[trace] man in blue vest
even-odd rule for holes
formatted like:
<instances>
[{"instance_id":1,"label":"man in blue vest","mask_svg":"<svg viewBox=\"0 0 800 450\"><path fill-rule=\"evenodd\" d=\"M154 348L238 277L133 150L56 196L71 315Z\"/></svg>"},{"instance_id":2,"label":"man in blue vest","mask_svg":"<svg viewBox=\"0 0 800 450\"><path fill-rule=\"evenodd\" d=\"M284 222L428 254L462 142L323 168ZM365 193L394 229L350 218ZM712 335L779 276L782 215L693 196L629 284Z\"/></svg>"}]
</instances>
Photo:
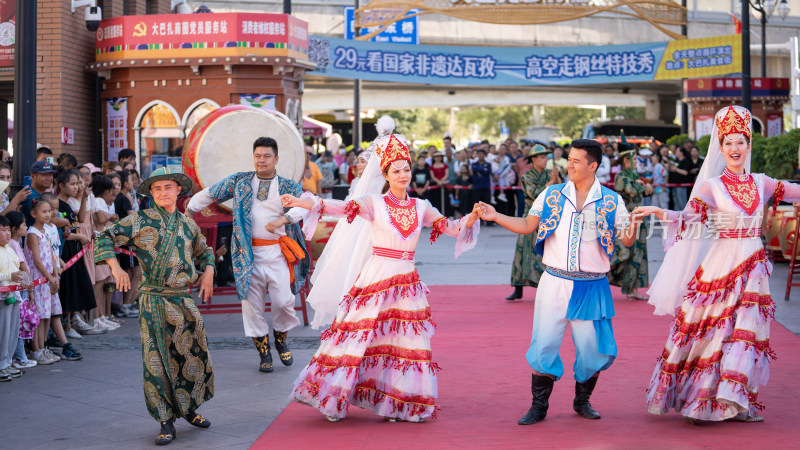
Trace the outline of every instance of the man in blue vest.
<instances>
[{"instance_id":1,"label":"man in blue vest","mask_svg":"<svg viewBox=\"0 0 800 450\"><path fill-rule=\"evenodd\" d=\"M535 251L542 255L546 271L540 280L536 296L532 340L526 358L532 369L532 407L519 421L520 425L534 424L545 418L554 384L565 372L558 350L568 323L575 346L576 360L573 369L576 382L573 409L586 419L601 419L589 402L600 371L608 369L614 361L617 351L611 321L614 311L607 274L618 232L625 247L634 244L640 218L631 220L622 200L616 192L601 186L595 175L602 157L602 150L598 141L581 139L573 142L568 161L569 182L549 186L534 202L528 215L521 219L500 214L489 204L481 203L482 219L495 222L515 233L528 234L537 231Z\"/></svg>"}]
</instances>

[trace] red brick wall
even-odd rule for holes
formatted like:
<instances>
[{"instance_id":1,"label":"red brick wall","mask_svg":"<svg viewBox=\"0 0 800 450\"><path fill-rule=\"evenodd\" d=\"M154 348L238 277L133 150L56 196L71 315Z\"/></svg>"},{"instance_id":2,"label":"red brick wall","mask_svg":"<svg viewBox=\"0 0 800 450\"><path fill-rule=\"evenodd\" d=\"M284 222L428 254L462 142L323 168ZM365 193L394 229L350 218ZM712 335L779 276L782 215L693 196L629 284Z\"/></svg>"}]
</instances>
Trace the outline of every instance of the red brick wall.
<instances>
[{"instance_id":1,"label":"red brick wall","mask_svg":"<svg viewBox=\"0 0 800 450\"><path fill-rule=\"evenodd\" d=\"M96 105L95 73L85 71L85 66L94 61L94 34L86 29L84 18L84 8L79 8L73 14L68 0L36 0L38 9L37 108L37 142L50 147L57 154L67 152L75 155L80 163L87 162L100 163L102 144L99 140L98 128L102 127L102 123L96 123ZM123 0L105 0L102 5L111 13L110 17L121 15L123 10ZM62 126L74 129L75 145L61 144ZM157 13L170 13L170 0L154 0ZM145 14L145 0L131 0L134 14Z\"/></svg>"}]
</instances>

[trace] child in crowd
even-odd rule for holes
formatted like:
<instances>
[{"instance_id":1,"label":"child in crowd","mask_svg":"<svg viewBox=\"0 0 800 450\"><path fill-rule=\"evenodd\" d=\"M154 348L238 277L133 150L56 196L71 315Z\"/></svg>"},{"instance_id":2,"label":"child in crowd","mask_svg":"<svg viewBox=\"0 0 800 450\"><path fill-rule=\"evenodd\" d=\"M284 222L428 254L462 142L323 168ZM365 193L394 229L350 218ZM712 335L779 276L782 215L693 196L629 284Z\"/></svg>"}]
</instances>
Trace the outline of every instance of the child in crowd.
<instances>
[{"instance_id":1,"label":"child in crowd","mask_svg":"<svg viewBox=\"0 0 800 450\"><path fill-rule=\"evenodd\" d=\"M85 190L81 189L83 184L80 172L75 169L62 171L57 178L58 196L58 214L69 221L69 227L64 230L61 248L61 261L68 261L77 255L91 241L88 237L80 233L79 226L87 214L87 208L86 201L88 196ZM87 311L97 307L91 281L85 264L80 261L75 261L71 267L65 269L61 275L60 280L59 295L63 312L67 318L71 319L81 311ZM66 320L64 325L66 337L73 339L81 339L81 335L71 327L72 320ZM77 215L71 205L76 197L79 197Z\"/></svg>"},{"instance_id":2,"label":"child in crowd","mask_svg":"<svg viewBox=\"0 0 800 450\"><path fill-rule=\"evenodd\" d=\"M50 219L45 225L52 249L55 260L55 272L58 283L58 290L60 291L62 283L62 275L66 266L65 262L60 257L64 239L69 235L69 228L65 231L56 227L52 222L54 218L59 217L59 200L53 193L45 193L39 198L50 203L51 209ZM82 359L82 355L70 344L67 338L62 319L63 311L63 304L57 291L56 294L57 298L62 310L59 314L52 313L50 327L53 332L45 342L45 347L62 347L62 353L60 359L75 361Z\"/></svg>"},{"instance_id":3,"label":"child in crowd","mask_svg":"<svg viewBox=\"0 0 800 450\"><path fill-rule=\"evenodd\" d=\"M666 167L662 164L661 159L657 154L650 155L650 157L653 168L652 174L653 180L654 193L652 197L652 205L662 209L667 209L669 202L669 195L668 188L662 185L667 184L667 175L668 175Z\"/></svg>"},{"instance_id":4,"label":"child in crowd","mask_svg":"<svg viewBox=\"0 0 800 450\"><path fill-rule=\"evenodd\" d=\"M41 197L34 200L31 205L31 214L34 219L34 223L28 230L25 253L27 261L32 271L32 278L35 280L41 277L45 277L47 281L35 287L33 293L33 299L40 322L36 329L33 341L34 358L38 364L51 364L62 359L50 351L45 345L46 337L51 326L51 317L61 315L61 306L58 294L57 258L53 250L53 245L46 225L51 220L52 208L46 197ZM54 331L59 332L63 337L63 330L59 319L53 325Z\"/></svg>"},{"instance_id":5,"label":"child in crowd","mask_svg":"<svg viewBox=\"0 0 800 450\"><path fill-rule=\"evenodd\" d=\"M20 376L23 372L16 368L12 367L12 358L17 346L19 331L19 309L21 298L17 290L5 292L0 292L0 382L7 381ZM29 282L26 278L26 274L20 270L20 261L13 248L9 245L12 236L8 219L0 215L0 286L15 288L19 285L27 286Z\"/></svg>"},{"instance_id":6,"label":"child in crowd","mask_svg":"<svg viewBox=\"0 0 800 450\"><path fill-rule=\"evenodd\" d=\"M95 231L100 232L119 219L114 209L113 203L116 196L116 192L111 178L101 175L93 178L92 183L92 190L95 197L95 204L93 208L93 219ZM111 303L113 280L110 269L107 264L95 265L94 293L97 305L94 320L104 326L109 330L115 330L121 325L111 315Z\"/></svg>"},{"instance_id":7,"label":"child in crowd","mask_svg":"<svg viewBox=\"0 0 800 450\"><path fill-rule=\"evenodd\" d=\"M116 255L120 265L127 273L130 279L131 285L127 291L123 293L123 303L119 311L117 312L116 317L121 317L134 318L139 316L139 311L132 305L138 296L138 285L141 279L142 272L138 264L136 257L122 253ZM133 206L135 202L135 194L133 191L133 177L131 173L125 169L117 173L121 184L121 190L116 196L114 203L115 209L121 220L137 211ZM126 246L122 246L122 250L131 250ZM116 185L113 177L112 182Z\"/></svg>"},{"instance_id":8,"label":"child in crowd","mask_svg":"<svg viewBox=\"0 0 800 450\"><path fill-rule=\"evenodd\" d=\"M454 192L454 205L462 217L468 214L471 209L470 196L470 191L472 188L472 180L470 170L468 164L463 164L460 168L460 172L455 184L455 185L464 187L466 189L456 189Z\"/></svg>"},{"instance_id":9,"label":"child in crowd","mask_svg":"<svg viewBox=\"0 0 800 450\"><path fill-rule=\"evenodd\" d=\"M18 337L12 365L15 369L22 370L36 366L37 362L32 359L28 359L25 350L25 344L26 340L32 339L39 322L39 318L35 310L31 296L32 288L30 285L27 290L19 291L20 296ZM5 216L9 221L11 236L10 245L14 250L20 262L20 270L26 273L27 279L31 280L30 273L23 250L19 241L27 235L27 227L24 215L17 211L10 211Z\"/></svg>"}]
</instances>

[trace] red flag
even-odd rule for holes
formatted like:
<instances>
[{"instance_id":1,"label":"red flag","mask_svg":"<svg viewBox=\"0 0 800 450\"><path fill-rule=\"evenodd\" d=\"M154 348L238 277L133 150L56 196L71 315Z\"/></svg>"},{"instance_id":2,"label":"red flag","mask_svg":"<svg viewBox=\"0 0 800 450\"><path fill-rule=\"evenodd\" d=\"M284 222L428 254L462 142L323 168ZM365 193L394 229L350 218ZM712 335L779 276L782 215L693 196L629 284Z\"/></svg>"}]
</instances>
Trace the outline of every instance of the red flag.
<instances>
[{"instance_id":1,"label":"red flag","mask_svg":"<svg viewBox=\"0 0 800 450\"><path fill-rule=\"evenodd\" d=\"M729 14L731 17L734 23L735 29L735 34L741 34L742 30L742 23L733 13L729 12Z\"/></svg>"}]
</instances>

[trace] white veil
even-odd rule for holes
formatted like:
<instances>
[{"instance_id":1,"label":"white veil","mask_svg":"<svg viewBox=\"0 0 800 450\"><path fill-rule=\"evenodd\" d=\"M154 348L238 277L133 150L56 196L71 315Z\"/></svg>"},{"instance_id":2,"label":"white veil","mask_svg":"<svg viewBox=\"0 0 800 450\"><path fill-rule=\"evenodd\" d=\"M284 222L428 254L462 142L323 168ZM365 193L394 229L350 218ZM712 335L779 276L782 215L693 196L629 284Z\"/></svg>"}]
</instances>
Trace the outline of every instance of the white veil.
<instances>
[{"instance_id":1,"label":"white veil","mask_svg":"<svg viewBox=\"0 0 800 450\"><path fill-rule=\"evenodd\" d=\"M650 297L648 303L654 306L656 315L675 314L675 310L682 304L688 285L713 242L709 234L702 230L698 233L688 233L679 240L675 242L675 232L678 228L676 223L662 229L666 254L659 270L647 292ZM718 111L715 117L707 154L689 197L689 200L696 197L702 185L708 180L720 176L726 167L726 161L720 150L719 131L718 125L728 112L729 108L745 120L750 130L752 130L752 121L750 112L741 106L730 106ZM752 146L745 160L745 172L750 173Z\"/></svg>"},{"instance_id":2,"label":"white veil","mask_svg":"<svg viewBox=\"0 0 800 450\"><path fill-rule=\"evenodd\" d=\"M357 216L352 223L348 224L345 218L339 219L335 228L328 241L322 254L317 262L311 280L312 288L306 302L315 310L311 325L316 330L331 323L337 314L339 304L344 296L354 284L356 279L372 253L372 224ZM381 161L380 153L388 141L395 127L394 120L388 116L382 116L376 124L378 136L365 152L371 153L366 166L355 188L351 190L350 198L354 199L373 194L380 194L385 183L380 166ZM394 136L405 139L398 135Z\"/></svg>"}]
</instances>

